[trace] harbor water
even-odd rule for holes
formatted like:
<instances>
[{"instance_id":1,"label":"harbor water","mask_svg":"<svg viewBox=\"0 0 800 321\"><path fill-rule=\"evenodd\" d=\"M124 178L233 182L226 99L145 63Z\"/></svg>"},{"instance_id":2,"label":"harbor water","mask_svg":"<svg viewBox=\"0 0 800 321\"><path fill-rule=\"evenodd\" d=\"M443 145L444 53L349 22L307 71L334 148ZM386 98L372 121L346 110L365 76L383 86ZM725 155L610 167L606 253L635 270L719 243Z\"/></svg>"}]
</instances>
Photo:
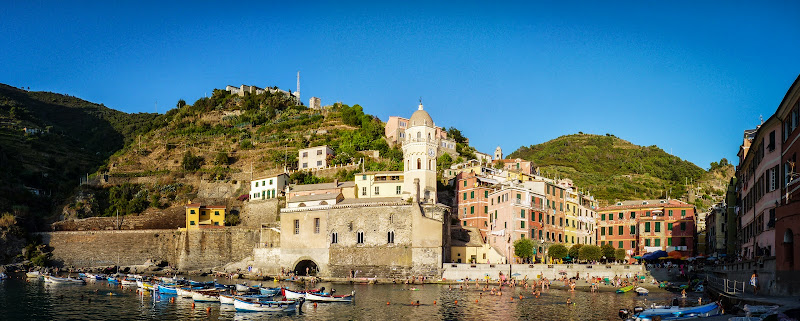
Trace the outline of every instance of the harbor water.
<instances>
[{"instance_id":1,"label":"harbor water","mask_svg":"<svg viewBox=\"0 0 800 321\"><path fill-rule=\"evenodd\" d=\"M481 291L473 284L469 288L456 285L431 285L381 284L375 285L318 283L317 287L334 288L339 295L355 291L356 297L353 303L321 303L305 302L300 313L284 314L272 314L256 312L236 312L233 306L207 303L193 303L192 299L158 295L147 291L139 294L135 287L125 288L111 286L105 281L90 282L85 285L49 284L37 279L28 279L16 274L13 278L0 282L0 319L5 320L261 320L265 319L318 320L619 320L617 309L668 303L677 294L663 291L653 291L647 296L638 296L632 292L621 294L610 292L570 292L557 286L559 282L553 282L553 287L536 298L530 289L504 287L500 296ZM288 282L281 283L263 282L268 287L284 286L299 289L299 285ZM411 305L419 300L420 306ZM698 300L694 297L686 300ZM574 304L567 304L568 299Z\"/></svg>"}]
</instances>

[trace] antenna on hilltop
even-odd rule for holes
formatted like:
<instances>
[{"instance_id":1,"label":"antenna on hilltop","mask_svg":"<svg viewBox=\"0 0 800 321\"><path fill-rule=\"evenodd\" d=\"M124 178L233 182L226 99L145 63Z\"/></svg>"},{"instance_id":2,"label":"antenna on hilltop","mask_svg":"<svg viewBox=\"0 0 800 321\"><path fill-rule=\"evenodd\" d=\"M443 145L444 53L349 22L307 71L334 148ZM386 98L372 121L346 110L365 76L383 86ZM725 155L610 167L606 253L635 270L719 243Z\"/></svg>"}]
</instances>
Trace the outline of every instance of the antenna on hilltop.
<instances>
[{"instance_id":1,"label":"antenna on hilltop","mask_svg":"<svg viewBox=\"0 0 800 321\"><path fill-rule=\"evenodd\" d=\"M297 87L296 85L297 100L300 101L300 73L298 70L297 75Z\"/></svg>"}]
</instances>

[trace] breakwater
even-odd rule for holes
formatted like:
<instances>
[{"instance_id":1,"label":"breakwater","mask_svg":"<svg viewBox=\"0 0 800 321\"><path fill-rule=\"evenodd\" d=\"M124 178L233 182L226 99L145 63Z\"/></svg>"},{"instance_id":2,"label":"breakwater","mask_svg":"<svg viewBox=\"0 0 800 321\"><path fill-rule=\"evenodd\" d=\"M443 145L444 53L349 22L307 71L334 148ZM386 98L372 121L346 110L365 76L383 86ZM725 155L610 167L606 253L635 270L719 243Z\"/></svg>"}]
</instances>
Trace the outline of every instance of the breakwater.
<instances>
[{"instance_id":1,"label":"breakwater","mask_svg":"<svg viewBox=\"0 0 800 321\"><path fill-rule=\"evenodd\" d=\"M64 266L81 267L116 265L121 266L140 265L148 261L165 261L182 271L212 268L243 259L251 254L258 241L259 233L257 229L229 227L228 228L192 230L190 231L174 229L144 230L76 231L48 232L36 233L41 236L43 242L53 248L53 259Z\"/></svg>"}]
</instances>

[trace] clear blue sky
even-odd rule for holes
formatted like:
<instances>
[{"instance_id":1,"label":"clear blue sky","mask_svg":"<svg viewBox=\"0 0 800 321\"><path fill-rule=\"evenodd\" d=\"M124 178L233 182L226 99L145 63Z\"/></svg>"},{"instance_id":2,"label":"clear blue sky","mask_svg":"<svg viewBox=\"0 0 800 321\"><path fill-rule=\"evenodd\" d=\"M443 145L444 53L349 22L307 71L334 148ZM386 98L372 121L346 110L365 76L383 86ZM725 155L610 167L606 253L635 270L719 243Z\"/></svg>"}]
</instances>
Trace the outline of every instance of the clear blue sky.
<instances>
[{"instance_id":1,"label":"clear blue sky","mask_svg":"<svg viewBox=\"0 0 800 321\"><path fill-rule=\"evenodd\" d=\"M491 153L498 144L508 154L522 145L536 144L570 133L610 133L639 145L654 145L707 169L709 163L726 157L733 162L744 131L773 113L800 70L800 1L700 1L562 2L552 3L456 2L444 4L402 2L398 5L351 2L314 3L296 1L244 2L133 3L58 1L15 1L3 3L0 15L0 83L68 94L127 112L152 112L174 107L179 98L191 103L215 88L244 84L295 89L295 72L301 71L301 93L305 104L311 96L321 97L324 105L337 101L364 106L366 111L385 120L391 115L410 116L420 96L437 125L458 127L480 151Z\"/></svg>"}]
</instances>

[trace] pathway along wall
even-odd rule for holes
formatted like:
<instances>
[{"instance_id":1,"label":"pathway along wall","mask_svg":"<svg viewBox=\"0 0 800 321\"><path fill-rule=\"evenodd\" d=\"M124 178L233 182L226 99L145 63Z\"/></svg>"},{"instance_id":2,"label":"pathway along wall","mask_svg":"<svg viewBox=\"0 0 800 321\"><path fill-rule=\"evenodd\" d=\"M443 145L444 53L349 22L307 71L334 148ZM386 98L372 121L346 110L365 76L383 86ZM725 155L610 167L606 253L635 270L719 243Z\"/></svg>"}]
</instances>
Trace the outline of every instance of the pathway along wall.
<instances>
[{"instance_id":1,"label":"pathway along wall","mask_svg":"<svg viewBox=\"0 0 800 321\"><path fill-rule=\"evenodd\" d=\"M181 270L208 269L241 260L252 254L252 249L258 241L258 230L232 227L206 230L181 231L173 229L167 230L130 230L47 232L39 233L43 242L53 248L53 259L64 266L81 267L116 265L122 266L144 264L147 260L165 261Z\"/></svg>"},{"instance_id":2,"label":"pathway along wall","mask_svg":"<svg viewBox=\"0 0 800 321\"><path fill-rule=\"evenodd\" d=\"M506 275L514 275L517 279L521 279L526 276L530 279L535 279L539 274L551 280L559 278L563 276L570 277L574 277L579 274L579 277L584 278L588 275L592 277L603 277L613 278L614 276L633 277L635 274L644 275L646 271L643 265L570 264L467 264L445 263L443 266L443 271L442 278L450 280L467 279L474 279L483 280L486 275L493 279L498 279L500 271Z\"/></svg>"}]
</instances>

